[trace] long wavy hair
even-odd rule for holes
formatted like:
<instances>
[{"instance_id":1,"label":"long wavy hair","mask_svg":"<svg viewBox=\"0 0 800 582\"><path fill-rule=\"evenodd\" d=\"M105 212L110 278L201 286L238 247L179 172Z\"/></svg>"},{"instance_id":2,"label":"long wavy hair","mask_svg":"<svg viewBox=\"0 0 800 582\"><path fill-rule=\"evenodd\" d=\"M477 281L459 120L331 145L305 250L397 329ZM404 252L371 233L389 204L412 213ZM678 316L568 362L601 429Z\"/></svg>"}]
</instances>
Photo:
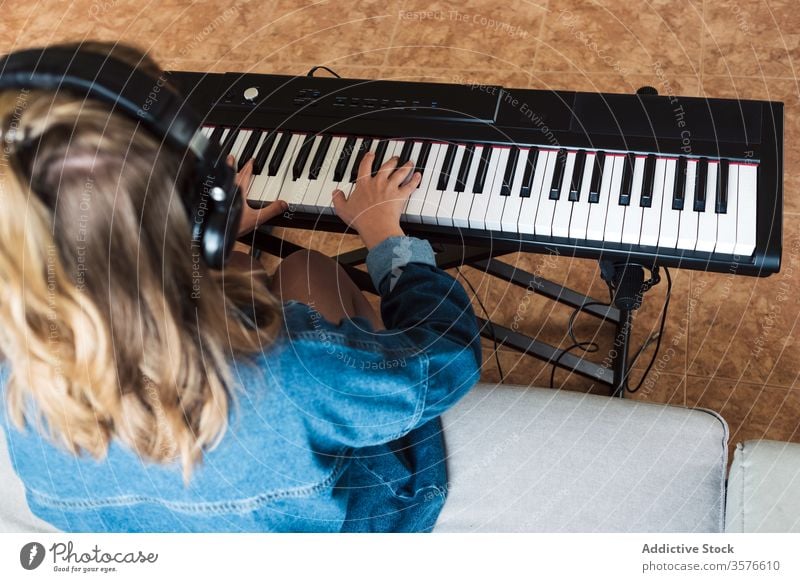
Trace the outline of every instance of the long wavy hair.
<instances>
[{"instance_id":1,"label":"long wavy hair","mask_svg":"<svg viewBox=\"0 0 800 582\"><path fill-rule=\"evenodd\" d=\"M254 274L228 269L218 273L207 268L191 239L189 220L179 192L187 186L184 168L191 163L186 153L169 151L155 136L103 104L63 92L0 91L0 340L1 364L10 370L5 392L10 417L20 431L30 424L76 455L86 452L99 459L105 456L113 439L118 439L146 459L162 463L180 461L186 481L206 450L214 447L224 435L233 398L231 362L240 356L260 352L273 342L280 325L280 305ZM159 74L154 62L131 47L94 44L87 48L112 54Z\"/></svg>"}]
</instances>

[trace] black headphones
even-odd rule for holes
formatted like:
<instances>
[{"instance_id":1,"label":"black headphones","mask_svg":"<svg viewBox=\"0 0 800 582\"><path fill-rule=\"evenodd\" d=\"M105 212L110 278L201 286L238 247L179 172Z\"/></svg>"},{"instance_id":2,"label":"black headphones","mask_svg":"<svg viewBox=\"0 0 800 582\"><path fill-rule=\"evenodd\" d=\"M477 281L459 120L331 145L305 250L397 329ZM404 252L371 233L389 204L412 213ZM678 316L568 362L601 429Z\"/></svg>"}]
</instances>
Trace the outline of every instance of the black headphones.
<instances>
[{"instance_id":1,"label":"black headphones","mask_svg":"<svg viewBox=\"0 0 800 582\"><path fill-rule=\"evenodd\" d=\"M118 59L92 51L55 47L22 50L0 58L0 89L66 90L110 105L113 111L118 111L141 123L153 134L177 152L192 152L195 161L189 191L182 195L191 223L193 244L198 244L207 265L215 269L221 268L229 256L235 242L242 210L242 198L235 183L235 172L226 162L219 145L211 142L202 134L200 121L181 96L168 86L164 76L156 78Z\"/></svg>"}]
</instances>

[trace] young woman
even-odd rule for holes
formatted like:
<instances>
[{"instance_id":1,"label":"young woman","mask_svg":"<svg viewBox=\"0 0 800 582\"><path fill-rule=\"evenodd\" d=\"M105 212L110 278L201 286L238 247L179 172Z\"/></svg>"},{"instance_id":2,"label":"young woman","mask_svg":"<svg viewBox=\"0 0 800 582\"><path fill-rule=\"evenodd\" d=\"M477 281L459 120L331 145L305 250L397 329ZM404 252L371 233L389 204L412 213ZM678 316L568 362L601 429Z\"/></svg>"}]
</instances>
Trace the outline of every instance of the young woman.
<instances>
[{"instance_id":1,"label":"young woman","mask_svg":"<svg viewBox=\"0 0 800 582\"><path fill-rule=\"evenodd\" d=\"M419 181L410 163L398 168L396 158L385 163L375 177L370 176L371 156L364 157L353 193L332 192L336 213L360 235L369 250L366 267L382 297L379 317L340 267L319 253L298 253L284 260L273 277L240 269L241 256L220 272L209 271L192 248L188 215L180 201L186 152L168 151L155 136L104 105L66 93L4 91L0 95L2 155L0 162L0 379L4 425L14 467L23 482L31 511L55 527L69 531L430 531L443 504L446 482L439 416L477 381L481 357L475 318L464 290L436 265L428 242L404 236L398 221L405 201ZM80 50L100 50L159 74L150 59L130 48L87 44ZM244 233L283 209L277 202L263 211L248 210L241 221ZM238 178L245 190L249 167Z\"/></svg>"}]
</instances>

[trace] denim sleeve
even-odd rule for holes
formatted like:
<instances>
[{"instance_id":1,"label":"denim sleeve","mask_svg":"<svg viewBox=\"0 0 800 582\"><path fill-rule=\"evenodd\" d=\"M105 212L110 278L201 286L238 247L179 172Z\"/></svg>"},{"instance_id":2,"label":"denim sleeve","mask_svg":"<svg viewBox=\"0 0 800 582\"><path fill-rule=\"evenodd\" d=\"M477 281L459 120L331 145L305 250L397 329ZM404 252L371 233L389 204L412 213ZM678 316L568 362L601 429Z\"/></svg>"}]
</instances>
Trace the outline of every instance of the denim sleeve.
<instances>
[{"instance_id":1,"label":"denim sleeve","mask_svg":"<svg viewBox=\"0 0 800 582\"><path fill-rule=\"evenodd\" d=\"M306 408L310 433L328 445L336 444L354 447L364 447L394 440L440 415L457 401L478 381L481 361L481 347L478 327L469 299L460 284L436 266L432 249L426 241L407 237L393 237L370 250L366 265L381 294L381 313L386 330L374 331L366 320L355 318L333 324L322 319L307 305L302 318L313 321L299 325L307 331L293 335L294 341L302 340L303 346L295 344L294 351L314 358L317 380L305 405L313 403L313 409Z\"/></svg>"}]
</instances>

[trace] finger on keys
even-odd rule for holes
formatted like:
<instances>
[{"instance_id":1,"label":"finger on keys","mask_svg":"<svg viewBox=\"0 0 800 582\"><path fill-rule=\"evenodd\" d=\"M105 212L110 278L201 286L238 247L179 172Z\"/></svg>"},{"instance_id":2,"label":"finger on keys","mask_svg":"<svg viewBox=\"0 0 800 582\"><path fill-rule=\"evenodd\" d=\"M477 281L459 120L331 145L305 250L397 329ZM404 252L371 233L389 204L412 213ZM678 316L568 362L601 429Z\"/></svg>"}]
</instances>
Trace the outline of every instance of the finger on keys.
<instances>
[{"instance_id":1,"label":"finger on keys","mask_svg":"<svg viewBox=\"0 0 800 582\"><path fill-rule=\"evenodd\" d=\"M372 165L374 157L374 152L366 152L361 161L359 165L357 181L368 180L372 175Z\"/></svg>"},{"instance_id":2,"label":"finger on keys","mask_svg":"<svg viewBox=\"0 0 800 582\"><path fill-rule=\"evenodd\" d=\"M336 213L339 214L339 208L346 203L346 199L343 191L337 188L332 194L332 200Z\"/></svg>"},{"instance_id":3,"label":"finger on keys","mask_svg":"<svg viewBox=\"0 0 800 582\"><path fill-rule=\"evenodd\" d=\"M394 170L396 169L399 160L399 156L393 156L388 160L380 167L378 172L382 177L389 178Z\"/></svg>"},{"instance_id":4,"label":"finger on keys","mask_svg":"<svg viewBox=\"0 0 800 582\"><path fill-rule=\"evenodd\" d=\"M254 162L251 158L245 165L240 172L238 172L235 179L235 183L246 198L248 197L253 173L253 166ZM231 155L228 159L233 159Z\"/></svg>"},{"instance_id":5,"label":"finger on keys","mask_svg":"<svg viewBox=\"0 0 800 582\"><path fill-rule=\"evenodd\" d=\"M395 172L390 176L389 181L391 185L398 187L406 181L412 171L414 166L412 161L409 161L397 168Z\"/></svg>"},{"instance_id":6,"label":"finger on keys","mask_svg":"<svg viewBox=\"0 0 800 582\"><path fill-rule=\"evenodd\" d=\"M414 172L412 176L406 183L399 187L399 191L403 198L407 198L414 192L421 181L422 177L422 172Z\"/></svg>"}]
</instances>

